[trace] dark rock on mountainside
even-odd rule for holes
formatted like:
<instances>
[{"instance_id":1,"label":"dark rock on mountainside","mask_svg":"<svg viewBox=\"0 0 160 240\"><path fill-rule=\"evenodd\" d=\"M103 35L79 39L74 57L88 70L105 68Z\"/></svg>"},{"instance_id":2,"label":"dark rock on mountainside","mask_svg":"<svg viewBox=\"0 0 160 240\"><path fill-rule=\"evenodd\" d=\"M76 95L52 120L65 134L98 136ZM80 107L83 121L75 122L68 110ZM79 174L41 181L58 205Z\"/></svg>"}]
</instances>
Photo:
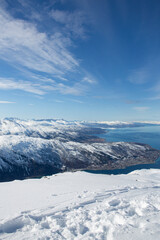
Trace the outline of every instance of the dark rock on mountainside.
<instances>
[{"instance_id":1,"label":"dark rock on mountainside","mask_svg":"<svg viewBox=\"0 0 160 240\"><path fill-rule=\"evenodd\" d=\"M14 119L5 119L0 121L0 181L7 181L17 179L22 179L30 177L39 177L65 171L82 170L91 170L96 169L98 170L107 169L105 170L123 168L133 165L153 163L160 155L160 151L156 150L145 144L131 143L122 142L108 143L92 134L103 133L104 129L93 128L88 124L81 124L78 122L69 122L62 120L38 120L25 121Z\"/></svg>"}]
</instances>

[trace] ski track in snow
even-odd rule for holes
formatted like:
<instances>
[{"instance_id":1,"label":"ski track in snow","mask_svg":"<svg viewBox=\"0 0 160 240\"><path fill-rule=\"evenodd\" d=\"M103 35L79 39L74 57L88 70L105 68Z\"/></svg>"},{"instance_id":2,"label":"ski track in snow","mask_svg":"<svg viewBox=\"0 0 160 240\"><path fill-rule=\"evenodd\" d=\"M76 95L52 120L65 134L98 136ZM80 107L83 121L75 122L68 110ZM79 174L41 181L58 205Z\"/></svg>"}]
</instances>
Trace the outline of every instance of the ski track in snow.
<instances>
[{"instance_id":1,"label":"ski track in snow","mask_svg":"<svg viewBox=\"0 0 160 240\"><path fill-rule=\"evenodd\" d=\"M62 191L55 190L51 192L49 187L47 192L52 200L43 202L43 207L39 208L31 207L28 211L23 205L20 209L16 206L13 214L7 218L0 218L0 239L13 240L26 240L24 239L45 240L53 239L58 240L64 239L107 240L119 240L143 239L147 240L154 239L159 239L160 233L160 225L159 221L160 217L160 170L136 171L131 174L115 176L99 175L90 174L81 172L75 173L58 174L55 179L54 176L37 180L29 180L24 181L24 191L26 190L25 185L29 181L29 185L35 192L38 186L44 188L48 185L43 186L43 182L50 184L57 184L61 186L62 182L66 180L66 184L74 184L68 188ZM9 183L13 188L21 184L23 189L23 181L17 181ZM0 213L3 206L0 199ZM7 183L0 185L0 188L6 186ZM34 181L37 184L34 186ZM31 193L30 198L33 198ZM18 201L18 196L16 200Z\"/></svg>"}]
</instances>

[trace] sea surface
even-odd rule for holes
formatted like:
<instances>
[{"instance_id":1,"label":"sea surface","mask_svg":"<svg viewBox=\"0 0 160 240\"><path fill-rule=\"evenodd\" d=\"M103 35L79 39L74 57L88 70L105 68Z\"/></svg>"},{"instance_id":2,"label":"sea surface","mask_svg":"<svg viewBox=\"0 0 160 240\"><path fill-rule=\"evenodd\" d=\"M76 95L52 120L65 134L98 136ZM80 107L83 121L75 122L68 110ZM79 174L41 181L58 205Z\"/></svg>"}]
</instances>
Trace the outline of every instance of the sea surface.
<instances>
[{"instance_id":1,"label":"sea surface","mask_svg":"<svg viewBox=\"0 0 160 240\"><path fill-rule=\"evenodd\" d=\"M160 126L147 126L143 127L130 127L124 128L106 129L106 133L97 135L99 137L103 138L108 142L122 142L120 141L126 142L130 142L143 143L148 144L154 148L160 150ZM160 158L153 164L148 164L136 165L128 167L124 169L108 170L103 170L87 171L90 172L95 173L100 174L98 173L105 174L126 174L134 170L143 169L157 168L160 169Z\"/></svg>"}]
</instances>

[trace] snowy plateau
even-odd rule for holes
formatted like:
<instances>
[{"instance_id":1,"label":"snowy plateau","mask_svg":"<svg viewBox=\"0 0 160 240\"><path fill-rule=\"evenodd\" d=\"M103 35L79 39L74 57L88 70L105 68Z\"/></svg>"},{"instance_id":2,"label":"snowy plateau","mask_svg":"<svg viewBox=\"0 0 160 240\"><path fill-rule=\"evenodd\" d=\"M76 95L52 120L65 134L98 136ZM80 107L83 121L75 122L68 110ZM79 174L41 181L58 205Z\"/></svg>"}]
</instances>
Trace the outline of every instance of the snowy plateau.
<instances>
[{"instance_id":1,"label":"snowy plateau","mask_svg":"<svg viewBox=\"0 0 160 240\"><path fill-rule=\"evenodd\" d=\"M160 151L152 148L149 145L137 143L113 142L106 142L102 139L97 137L96 134L104 132L104 128L111 127L138 126L145 123L108 122L92 123L74 121L56 120L51 119L45 120L24 120L14 119L4 119L0 120L0 181L6 181L18 179L24 179L28 177L39 177L55 173L67 171L101 169L119 169L138 164L149 163L153 163L160 155Z\"/></svg>"}]
</instances>

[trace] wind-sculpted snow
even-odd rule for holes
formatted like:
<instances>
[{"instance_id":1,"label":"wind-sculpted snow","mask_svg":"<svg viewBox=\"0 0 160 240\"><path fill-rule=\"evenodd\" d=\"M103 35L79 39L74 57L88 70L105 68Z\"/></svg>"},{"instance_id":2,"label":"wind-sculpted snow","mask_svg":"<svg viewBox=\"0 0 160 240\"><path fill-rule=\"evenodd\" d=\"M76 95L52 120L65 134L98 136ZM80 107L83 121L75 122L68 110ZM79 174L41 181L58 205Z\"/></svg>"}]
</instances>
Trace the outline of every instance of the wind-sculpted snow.
<instances>
[{"instance_id":1,"label":"wind-sculpted snow","mask_svg":"<svg viewBox=\"0 0 160 240\"><path fill-rule=\"evenodd\" d=\"M124 168L127 166L134 165L140 163L149 163L155 161L159 155L159 151L156 150L147 145L134 143L126 143L122 142L114 143L109 143L103 142L101 143L99 139L95 141L93 136L88 135L89 132L94 132L94 128L90 128L78 122L69 122L62 120L39 120L25 121L14 119L6 119L1 120L0 131L0 181L4 181L16 179L22 179L28 177L36 177L69 170L88 169L107 169Z\"/></svg>"}]
</instances>

